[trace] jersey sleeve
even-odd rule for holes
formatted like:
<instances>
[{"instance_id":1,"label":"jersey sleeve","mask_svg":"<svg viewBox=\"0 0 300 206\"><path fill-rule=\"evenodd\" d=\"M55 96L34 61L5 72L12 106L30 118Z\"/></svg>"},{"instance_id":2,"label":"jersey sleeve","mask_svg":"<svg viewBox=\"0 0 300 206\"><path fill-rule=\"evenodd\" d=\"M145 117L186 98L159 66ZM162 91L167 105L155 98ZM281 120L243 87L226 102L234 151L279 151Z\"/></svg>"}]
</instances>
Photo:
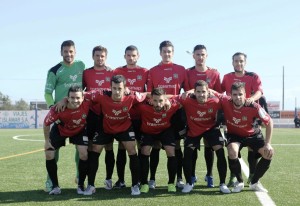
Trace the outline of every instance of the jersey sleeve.
<instances>
[{"instance_id":1,"label":"jersey sleeve","mask_svg":"<svg viewBox=\"0 0 300 206\"><path fill-rule=\"evenodd\" d=\"M226 74L223 78L221 85L221 89L222 93L225 92L226 92L226 78L227 80L226 76Z\"/></svg>"},{"instance_id":2,"label":"jersey sleeve","mask_svg":"<svg viewBox=\"0 0 300 206\"><path fill-rule=\"evenodd\" d=\"M87 77L86 76L86 71L87 73L86 69L84 72L83 70L82 83L82 88L85 89L87 85L87 84L86 81L87 83L86 79Z\"/></svg>"},{"instance_id":3,"label":"jersey sleeve","mask_svg":"<svg viewBox=\"0 0 300 206\"><path fill-rule=\"evenodd\" d=\"M270 121L271 118L267 112L259 105L258 106L258 115L260 120L266 125L268 125Z\"/></svg>"},{"instance_id":4,"label":"jersey sleeve","mask_svg":"<svg viewBox=\"0 0 300 206\"><path fill-rule=\"evenodd\" d=\"M59 114L56 112L54 107L52 107L46 116L44 120L44 124L45 126L49 126L57 120L58 120Z\"/></svg>"},{"instance_id":5,"label":"jersey sleeve","mask_svg":"<svg viewBox=\"0 0 300 206\"><path fill-rule=\"evenodd\" d=\"M257 74L255 74L253 80L252 84L253 88L252 88L254 93L257 91L259 91L263 94L262 84L260 78Z\"/></svg>"},{"instance_id":6,"label":"jersey sleeve","mask_svg":"<svg viewBox=\"0 0 300 206\"><path fill-rule=\"evenodd\" d=\"M47 93L52 94L55 89L57 81L56 79L56 75L52 72L49 69L47 76L45 88L45 93Z\"/></svg>"},{"instance_id":7,"label":"jersey sleeve","mask_svg":"<svg viewBox=\"0 0 300 206\"><path fill-rule=\"evenodd\" d=\"M216 79L215 85L214 86L214 90L220 93L223 93L223 90L221 86L220 74L218 72Z\"/></svg>"},{"instance_id":8,"label":"jersey sleeve","mask_svg":"<svg viewBox=\"0 0 300 206\"><path fill-rule=\"evenodd\" d=\"M183 83L183 87L184 91L188 91L190 88L188 78L187 71L184 67L184 72L183 77L184 75Z\"/></svg>"}]
</instances>

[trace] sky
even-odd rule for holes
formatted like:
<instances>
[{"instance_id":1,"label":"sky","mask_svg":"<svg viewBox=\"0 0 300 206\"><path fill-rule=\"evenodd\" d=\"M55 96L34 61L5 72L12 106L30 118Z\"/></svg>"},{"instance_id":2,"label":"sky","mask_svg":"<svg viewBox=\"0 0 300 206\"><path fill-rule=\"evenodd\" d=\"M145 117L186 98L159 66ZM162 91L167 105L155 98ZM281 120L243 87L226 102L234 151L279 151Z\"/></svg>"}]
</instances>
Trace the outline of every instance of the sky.
<instances>
[{"instance_id":1,"label":"sky","mask_svg":"<svg viewBox=\"0 0 300 206\"><path fill-rule=\"evenodd\" d=\"M226 1L180 0L129 0L125 1L103 0L88 0L84 1L74 0L53 0L49 1L31 0L24 1L10 0L1 0L0 15L0 55L1 61L0 92L8 96L14 101L22 99L28 101L44 101L44 90L47 71L62 60L60 53L60 46L63 41L71 39L75 42L77 53L76 58L84 61L87 68L93 66L92 49L99 44L108 49L108 55L107 64L113 68L125 65L124 50L129 45L134 45L138 47L140 54L139 65L150 69L160 62L159 45L163 40L170 40L175 46L174 63L182 65L188 68L194 66L194 59L186 51L193 51L193 47L198 44L206 45L208 54L207 66L215 68L223 75L233 71L231 56L236 52L244 52L248 55L246 70L254 72L260 76L267 101L280 101L282 109L283 85L283 67L284 69L284 110L294 110L296 102L300 108L300 68L299 64L300 56L300 1L296 0L285 1L281 0L264 1L258 0L246 0L242 1L230 0Z\"/></svg>"}]
</instances>

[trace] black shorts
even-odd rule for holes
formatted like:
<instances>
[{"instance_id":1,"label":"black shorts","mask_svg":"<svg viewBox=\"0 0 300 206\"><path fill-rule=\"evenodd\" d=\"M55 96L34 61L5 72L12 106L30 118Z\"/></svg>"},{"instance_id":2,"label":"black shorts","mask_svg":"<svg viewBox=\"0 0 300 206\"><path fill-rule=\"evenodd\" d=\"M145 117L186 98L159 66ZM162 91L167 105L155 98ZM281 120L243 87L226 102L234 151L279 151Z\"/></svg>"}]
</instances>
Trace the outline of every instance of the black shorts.
<instances>
[{"instance_id":1,"label":"black shorts","mask_svg":"<svg viewBox=\"0 0 300 206\"><path fill-rule=\"evenodd\" d=\"M132 120L132 125L135 135L135 139L138 141L142 140L141 139L141 134L140 130L141 124L141 120L139 119L132 119L131 122Z\"/></svg>"},{"instance_id":2,"label":"black shorts","mask_svg":"<svg viewBox=\"0 0 300 206\"><path fill-rule=\"evenodd\" d=\"M223 146L225 142L225 140L222 135L219 128L217 127L215 127L211 129L196 137L191 137L187 136L184 141L184 147L194 147L200 150L200 142L202 137L205 139L209 147L211 147L217 145L221 145Z\"/></svg>"},{"instance_id":3,"label":"black shorts","mask_svg":"<svg viewBox=\"0 0 300 206\"><path fill-rule=\"evenodd\" d=\"M153 146L154 142L156 141L160 141L163 146L174 146L175 148L175 141L174 130L171 128L169 128L164 131L158 134L146 134L144 132L141 136L141 146Z\"/></svg>"},{"instance_id":4,"label":"black shorts","mask_svg":"<svg viewBox=\"0 0 300 206\"><path fill-rule=\"evenodd\" d=\"M56 150L63 146L65 146L67 137L63 136L61 136L57 124L54 124L51 128L50 132L50 136L49 138L50 142L55 149ZM84 129L83 131L74 136L70 137L69 138L69 142L76 145L88 145L88 138L86 134L86 130Z\"/></svg>"},{"instance_id":5,"label":"black shorts","mask_svg":"<svg viewBox=\"0 0 300 206\"><path fill-rule=\"evenodd\" d=\"M177 111L172 117L171 120L171 126L174 130L175 140L177 140L184 139L184 138L186 134L186 116L185 112L183 108L182 108L178 110Z\"/></svg>"},{"instance_id":6,"label":"black shorts","mask_svg":"<svg viewBox=\"0 0 300 206\"><path fill-rule=\"evenodd\" d=\"M112 143L114 140L115 139L120 142L125 141L135 141L135 134L132 127L129 128L129 129L123 132L115 134L109 134L102 132L98 133L100 134L96 136L93 138L93 144L102 145L104 145Z\"/></svg>"},{"instance_id":7,"label":"black shorts","mask_svg":"<svg viewBox=\"0 0 300 206\"><path fill-rule=\"evenodd\" d=\"M87 118L87 127L86 125L87 131L87 135L89 139L90 140L91 140L98 134L102 131L103 131L103 115L98 115L91 110L90 109Z\"/></svg>"},{"instance_id":8,"label":"black shorts","mask_svg":"<svg viewBox=\"0 0 300 206\"><path fill-rule=\"evenodd\" d=\"M260 132L259 133L252 136L246 137L241 137L236 135L230 134L228 132L227 137L228 145L233 142L238 142L242 145L240 145L240 150L244 147L250 147L254 152L258 152L259 149L263 147L264 147L265 143L264 141L264 137L260 130Z\"/></svg>"}]
</instances>

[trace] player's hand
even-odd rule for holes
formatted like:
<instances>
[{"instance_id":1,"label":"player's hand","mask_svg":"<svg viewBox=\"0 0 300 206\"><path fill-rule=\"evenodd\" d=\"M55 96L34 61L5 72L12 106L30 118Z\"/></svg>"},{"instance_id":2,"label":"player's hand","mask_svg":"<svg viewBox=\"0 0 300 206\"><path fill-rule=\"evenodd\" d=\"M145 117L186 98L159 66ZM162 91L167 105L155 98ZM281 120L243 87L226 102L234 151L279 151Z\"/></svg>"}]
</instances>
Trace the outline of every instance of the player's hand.
<instances>
[{"instance_id":1,"label":"player's hand","mask_svg":"<svg viewBox=\"0 0 300 206\"><path fill-rule=\"evenodd\" d=\"M64 111L67 105L67 100L68 102L67 98L64 98L64 99L60 101L53 106L55 106L55 110L56 112L60 112Z\"/></svg>"},{"instance_id":2,"label":"player's hand","mask_svg":"<svg viewBox=\"0 0 300 206\"><path fill-rule=\"evenodd\" d=\"M126 87L124 93L125 95L129 95L131 91L130 90L128 87Z\"/></svg>"},{"instance_id":3,"label":"player's hand","mask_svg":"<svg viewBox=\"0 0 300 206\"><path fill-rule=\"evenodd\" d=\"M274 154L274 150L271 145L272 144L267 143L266 142L264 146L264 150L263 153L264 151L264 156L269 159L271 159Z\"/></svg>"},{"instance_id":4,"label":"player's hand","mask_svg":"<svg viewBox=\"0 0 300 206\"><path fill-rule=\"evenodd\" d=\"M254 100L251 96L250 98L247 98L245 102L245 105L248 106L252 104L253 102L254 104Z\"/></svg>"},{"instance_id":5,"label":"player's hand","mask_svg":"<svg viewBox=\"0 0 300 206\"><path fill-rule=\"evenodd\" d=\"M52 145L49 140L46 140L44 145L44 149L47 150L55 150L55 149Z\"/></svg>"}]
</instances>

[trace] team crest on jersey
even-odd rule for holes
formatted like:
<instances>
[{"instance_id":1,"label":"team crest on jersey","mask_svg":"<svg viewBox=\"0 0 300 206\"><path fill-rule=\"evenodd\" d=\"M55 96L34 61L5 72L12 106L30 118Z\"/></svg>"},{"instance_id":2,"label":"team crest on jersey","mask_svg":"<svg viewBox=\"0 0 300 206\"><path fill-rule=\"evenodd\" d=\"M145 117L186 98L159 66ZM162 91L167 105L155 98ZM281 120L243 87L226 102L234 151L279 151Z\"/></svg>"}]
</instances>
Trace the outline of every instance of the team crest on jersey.
<instances>
[{"instance_id":1,"label":"team crest on jersey","mask_svg":"<svg viewBox=\"0 0 300 206\"><path fill-rule=\"evenodd\" d=\"M201 117L202 117L207 113L205 112L197 111L197 114Z\"/></svg>"},{"instance_id":2,"label":"team crest on jersey","mask_svg":"<svg viewBox=\"0 0 300 206\"><path fill-rule=\"evenodd\" d=\"M142 76L141 75L137 75L137 80L142 80Z\"/></svg>"},{"instance_id":3,"label":"team crest on jersey","mask_svg":"<svg viewBox=\"0 0 300 206\"><path fill-rule=\"evenodd\" d=\"M105 80L106 82L110 82L111 81L110 77L106 77Z\"/></svg>"},{"instance_id":4,"label":"team crest on jersey","mask_svg":"<svg viewBox=\"0 0 300 206\"><path fill-rule=\"evenodd\" d=\"M233 120L235 124L239 124L237 123L241 122L241 119L236 119L238 118L233 117Z\"/></svg>"},{"instance_id":5,"label":"team crest on jersey","mask_svg":"<svg viewBox=\"0 0 300 206\"><path fill-rule=\"evenodd\" d=\"M165 118L167 116L166 113L163 113L162 116L162 118Z\"/></svg>"},{"instance_id":6,"label":"team crest on jersey","mask_svg":"<svg viewBox=\"0 0 300 206\"><path fill-rule=\"evenodd\" d=\"M208 113L213 113L213 109L211 107L209 110L208 108Z\"/></svg>"},{"instance_id":7,"label":"team crest on jersey","mask_svg":"<svg viewBox=\"0 0 300 206\"><path fill-rule=\"evenodd\" d=\"M173 75L174 79L178 79L178 74L176 73L174 74Z\"/></svg>"},{"instance_id":8,"label":"team crest on jersey","mask_svg":"<svg viewBox=\"0 0 300 206\"><path fill-rule=\"evenodd\" d=\"M159 124L162 119L158 118L160 119L153 118L154 122L158 124L158 122Z\"/></svg>"},{"instance_id":9,"label":"team crest on jersey","mask_svg":"<svg viewBox=\"0 0 300 206\"><path fill-rule=\"evenodd\" d=\"M98 86L102 86L102 85L104 82L104 80L96 80L96 84L98 84Z\"/></svg>"},{"instance_id":10,"label":"team crest on jersey","mask_svg":"<svg viewBox=\"0 0 300 206\"><path fill-rule=\"evenodd\" d=\"M113 108L112 112L116 115L114 116L117 116L123 111L119 110L114 110Z\"/></svg>"},{"instance_id":11,"label":"team crest on jersey","mask_svg":"<svg viewBox=\"0 0 300 206\"><path fill-rule=\"evenodd\" d=\"M245 121L247 121L247 116L242 116L242 120Z\"/></svg>"},{"instance_id":12,"label":"team crest on jersey","mask_svg":"<svg viewBox=\"0 0 300 206\"><path fill-rule=\"evenodd\" d=\"M170 82L172 79L172 77L167 77L169 78L165 77L164 76L164 80L166 83L170 83Z\"/></svg>"},{"instance_id":13,"label":"team crest on jersey","mask_svg":"<svg viewBox=\"0 0 300 206\"><path fill-rule=\"evenodd\" d=\"M82 117L82 119L86 119L87 115L85 114L83 114Z\"/></svg>"},{"instance_id":14,"label":"team crest on jersey","mask_svg":"<svg viewBox=\"0 0 300 206\"><path fill-rule=\"evenodd\" d=\"M136 81L136 79L128 79L128 82L131 84L129 85L133 85Z\"/></svg>"},{"instance_id":15,"label":"team crest on jersey","mask_svg":"<svg viewBox=\"0 0 300 206\"><path fill-rule=\"evenodd\" d=\"M124 106L126 107L123 107L123 111L126 112L128 111L128 107Z\"/></svg>"},{"instance_id":16,"label":"team crest on jersey","mask_svg":"<svg viewBox=\"0 0 300 206\"><path fill-rule=\"evenodd\" d=\"M71 75L69 76L71 80L76 81L77 77L77 75Z\"/></svg>"},{"instance_id":17,"label":"team crest on jersey","mask_svg":"<svg viewBox=\"0 0 300 206\"><path fill-rule=\"evenodd\" d=\"M209 84L211 81L211 79L210 78L206 78L206 82Z\"/></svg>"},{"instance_id":18,"label":"team crest on jersey","mask_svg":"<svg viewBox=\"0 0 300 206\"><path fill-rule=\"evenodd\" d=\"M81 123L81 119L77 119L79 120L73 120L73 124L74 123L78 125Z\"/></svg>"}]
</instances>

